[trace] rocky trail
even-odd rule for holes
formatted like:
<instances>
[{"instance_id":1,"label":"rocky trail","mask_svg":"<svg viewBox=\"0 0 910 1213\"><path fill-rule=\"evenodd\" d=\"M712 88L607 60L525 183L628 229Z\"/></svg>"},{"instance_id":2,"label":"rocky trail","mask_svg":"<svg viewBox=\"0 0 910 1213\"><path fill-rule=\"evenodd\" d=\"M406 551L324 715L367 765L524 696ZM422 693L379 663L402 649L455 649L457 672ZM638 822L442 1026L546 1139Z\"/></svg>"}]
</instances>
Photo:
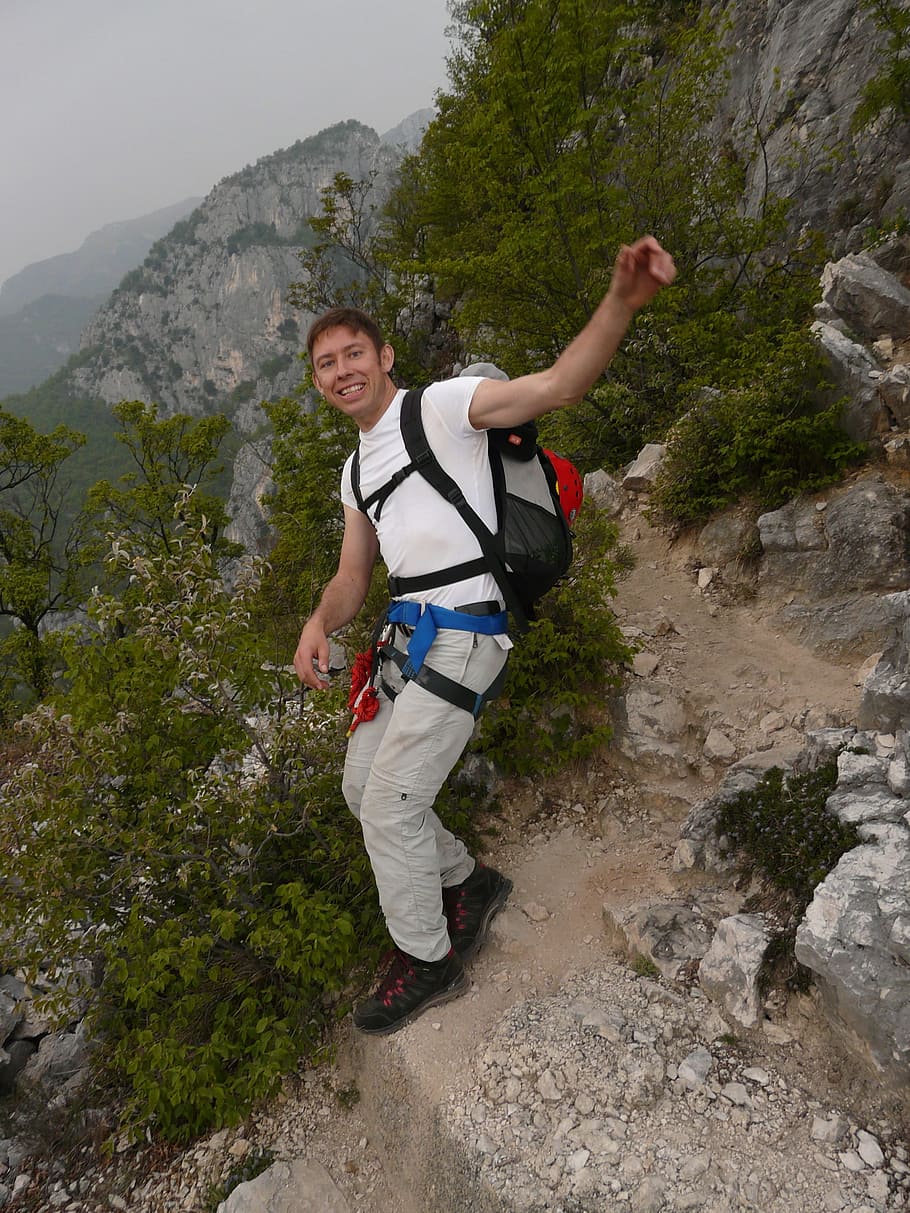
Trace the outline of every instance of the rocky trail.
<instances>
[{"instance_id":1,"label":"rocky trail","mask_svg":"<svg viewBox=\"0 0 910 1213\"><path fill-rule=\"evenodd\" d=\"M806 728L847 724L855 715L861 677L856 665L826 662L777 632L757 599L698 572L683 544L671 545L629 506L623 527L638 564L621 585L616 607L622 626L642 644L626 699L638 703L649 741L628 721L610 752L554 787L521 780L511 787L486 858L512 876L515 890L473 965L471 992L388 1038L363 1038L341 1025L336 1065L288 1079L283 1095L237 1130L224 1131L158 1166L128 1150L109 1171L104 1204L61 1194L43 1209L214 1210L218 1195L259 1158L271 1167L218 1206L222 1213L388 1213L651 1213L692 1210L708 1213L888 1213L910 1207L910 1149L906 1100L887 1092L832 1036L811 994L770 998L758 1025L748 1031L720 1011L683 967L673 982L642 958L642 924L686 909L689 938L742 907L744 892L706 873L682 870L675 858L684 817L738 758L758 752L769 765L792 757Z\"/></svg>"}]
</instances>

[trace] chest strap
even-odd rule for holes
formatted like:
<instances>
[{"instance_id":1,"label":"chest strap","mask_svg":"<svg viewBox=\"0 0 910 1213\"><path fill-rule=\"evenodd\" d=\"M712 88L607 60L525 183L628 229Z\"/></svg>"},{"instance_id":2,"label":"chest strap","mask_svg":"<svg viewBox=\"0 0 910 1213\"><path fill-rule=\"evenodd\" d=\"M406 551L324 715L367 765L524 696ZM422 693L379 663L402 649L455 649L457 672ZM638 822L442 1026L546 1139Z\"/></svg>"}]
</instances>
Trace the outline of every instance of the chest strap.
<instances>
[{"instance_id":1,"label":"chest strap","mask_svg":"<svg viewBox=\"0 0 910 1213\"><path fill-rule=\"evenodd\" d=\"M501 610L493 614L478 615L449 609L430 604L407 601L397 601L390 604L386 618L391 623L414 628L408 646L408 657L401 672L406 679L415 679L439 629L448 629L488 635L498 635L508 632L508 617L506 612Z\"/></svg>"}]
</instances>

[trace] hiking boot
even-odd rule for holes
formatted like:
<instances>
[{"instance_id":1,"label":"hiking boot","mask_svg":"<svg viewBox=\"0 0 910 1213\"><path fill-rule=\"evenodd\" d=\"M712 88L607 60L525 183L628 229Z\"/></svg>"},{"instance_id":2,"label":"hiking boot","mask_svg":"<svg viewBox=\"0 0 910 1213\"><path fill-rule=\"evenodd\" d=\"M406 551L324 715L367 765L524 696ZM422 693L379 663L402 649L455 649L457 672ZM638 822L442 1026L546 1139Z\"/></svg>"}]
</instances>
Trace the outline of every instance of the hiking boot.
<instances>
[{"instance_id":1,"label":"hiking boot","mask_svg":"<svg viewBox=\"0 0 910 1213\"><path fill-rule=\"evenodd\" d=\"M395 947L390 966L373 995L354 1010L353 1019L355 1027L361 1032L371 1034L387 1034L395 1031L415 1019L430 1007L442 1004L456 998L468 989L469 982L460 958L452 949L443 959L433 962L421 961Z\"/></svg>"},{"instance_id":2,"label":"hiking boot","mask_svg":"<svg viewBox=\"0 0 910 1213\"><path fill-rule=\"evenodd\" d=\"M455 952L465 961L474 956L484 941L490 922L505 903L513 887L512 882L497 871L477 862L473 872L462 884L443 889L443 903L451 943Z\"/></svg>"}]
</instances>

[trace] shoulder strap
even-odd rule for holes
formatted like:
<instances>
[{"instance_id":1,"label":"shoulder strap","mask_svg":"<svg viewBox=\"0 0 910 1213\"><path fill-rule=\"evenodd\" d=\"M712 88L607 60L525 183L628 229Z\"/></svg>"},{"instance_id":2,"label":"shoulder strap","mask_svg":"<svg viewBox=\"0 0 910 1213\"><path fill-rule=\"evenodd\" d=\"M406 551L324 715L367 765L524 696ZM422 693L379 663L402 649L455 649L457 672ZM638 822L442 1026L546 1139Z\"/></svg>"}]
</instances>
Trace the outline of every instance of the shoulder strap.
<instances>
[{"instance_id":1,"label":"shoulder strap","mask_svg":"<svg viewBox=\"0 0 910 1213\"><path fill-rule=\"evenodd\" d=\"M351 488L357 504L358 509L369 517L368 511L375 506L375 512L371 520L374 524L378 523L382 508L386 500L393 490L416 469L413 462L405 466L396 473L385 483L367 497L363 497L360 485L360 475L359 442L353 454L351 466Z\"/></svg>"},{"instance_id":2,"label":"shoulder strap","mask_svg":"<svg viewBox=\"0 0 910 1213\"><path fill-rule=\"evenodd\" d=\"M429 445L423 424L421 404L423 389L407 392L402 403L401 418L401 430L406 449L413 466L430 485L455 507L476 538L482 550L489 571L493 576L503 594L507 609L511 612L519 631L527 631L526 614L511 583L498 537L486 525L466 499L459 485L442 467Z\"/></svg>"},{"instance_id":3,"label":"shoulder strap","mask_svg":"<svg viewBox=\"0 0 910 1213\"><path fill-rule=\"evenodd\" d=\"M362 512L366 513L366 508L360 487L360 471L359 448L359 442L353 453L351 468L351 488L357 504L357 508Z\"/></svg>"}]
</instances>

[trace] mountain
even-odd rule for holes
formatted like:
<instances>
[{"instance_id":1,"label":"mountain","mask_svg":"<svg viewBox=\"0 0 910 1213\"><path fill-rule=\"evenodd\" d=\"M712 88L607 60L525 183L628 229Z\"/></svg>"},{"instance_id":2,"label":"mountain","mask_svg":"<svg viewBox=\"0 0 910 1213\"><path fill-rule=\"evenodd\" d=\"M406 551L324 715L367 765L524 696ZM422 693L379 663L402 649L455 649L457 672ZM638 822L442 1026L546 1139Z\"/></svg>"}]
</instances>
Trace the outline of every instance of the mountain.
<instances>
[{"instance_id":1,"label":"mountain","mask_svg":"<svg viewBox=\"0 0 910 1213\"><path fill-rule=\"evenodd\" d=\"M24 392L49 377L78 349L81 332L103 301L103 296L83 298L44 294L10 315L0 316L0 397L13 393Z\"/></svg>"},{"instance_id":2,"label":"mountain","mask_svg":"<svg viewBox=\"0 0 910 1213\"><path fill-rule=\"evenodd\" d=\"M322 192L342 172L359 181L372 176L377 198L382 196L404 150L381 140L375 131L355 121L346 121L263 158L220 182L196 209L153 246L141 266L127 275L85 330L80 354L66 374L74 395L97 398L111 404L126 398L156 401L163 414L178 411L199 415L218 410L231 415L243 433L255 429L262 419L248 403L287 394L299 381L300 330L306 319L286 302L288 286L302 275L297 252L312 236L306 220L321 210Z\"/></svg>"},{"instance_id":3,"label":"mountain","mask_svg":"<svg viewBox=\"0 0 910 1213\"><path fill-rule=\"evenodd\" d=\"M57 371L78 348L82 330L124 275L142 262L154 242L194 208L199 199L190 198L135 219L110 224L90 234L78 250L33 263L5 281L0 288L0 397L30 389Z\"/></svg>"},{"instance_id":4,"label":"mountain","mask_svg":"<svg viewBox=\"0 0 910 1213\"><path fill-rule=\"evenodd\" d=\"M381 135L381 141L385 144L398 148L409 154L416 153L419 148L424 133L435 115L435 111L431 108L425 108L414 112L397 125Z\"/></svg>"},{"instance_id":5,"label":"mountain","mask_svg":"<svg viewBox=\"0 0 910 1213\"><path fill-rule=\"evenodd\" d=\"M199 198L189 198L134 219L111 223L89 234L78 250L49 258L32 264L5 280L0 287L0 316L10 316L45 295L102 301L117 285L124 275L142 262L154 242L168 231L198 204Z\"/></svg>"}]
</instances>

